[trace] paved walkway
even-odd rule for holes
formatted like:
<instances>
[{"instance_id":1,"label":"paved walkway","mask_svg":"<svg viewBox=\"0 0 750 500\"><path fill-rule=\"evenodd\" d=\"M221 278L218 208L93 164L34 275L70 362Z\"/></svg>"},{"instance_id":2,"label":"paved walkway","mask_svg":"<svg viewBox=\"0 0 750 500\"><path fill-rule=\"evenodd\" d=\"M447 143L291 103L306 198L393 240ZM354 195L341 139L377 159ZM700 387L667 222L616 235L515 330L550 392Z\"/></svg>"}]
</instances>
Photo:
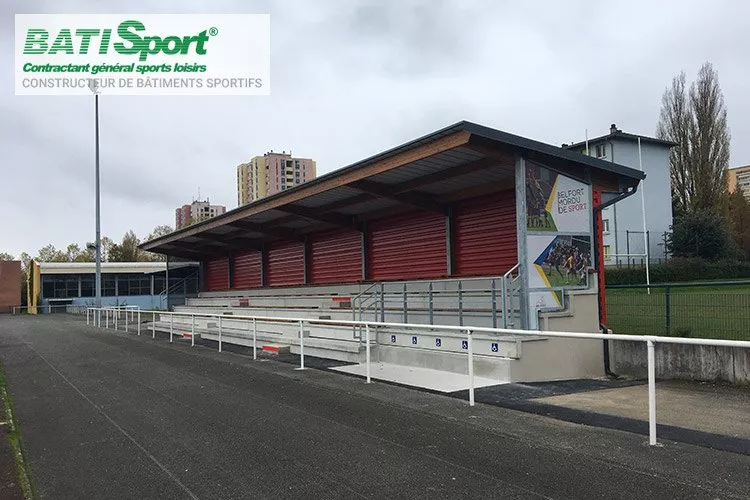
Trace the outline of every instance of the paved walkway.
<instances>
[{"instance_id":1,"label":"paved walkway","mask_svg":"<svg viewBox=\"0 0 750 500\"><path fill-rule=\"evenodd\" d=\"M750 440L750 389L679 381L665 381L657 383L657 415L659 424L667 425ZM648 421L648 385L638 385L540 398L532 400L540 403L604 414Z\"/></svg>"},{"instance_id":2,"label":"paved walkway","mask_svg":"<svg viewBox=\"0 0 750 500\"><path fill-rule=\"evenodd\" d=\"M0 361L5 369L38 492L45 498L539 498L750 498L749 456L667 441L662 448L647 447L642 435L578 425L488 405L469 406L459 399L380 383L365 385L361 379L324 370L295 371L290 364L252 359L230 352L219 353L210 349L87 327L80 319L62 316L22 317L0 316Z\"/></svg>"}]
</instances>

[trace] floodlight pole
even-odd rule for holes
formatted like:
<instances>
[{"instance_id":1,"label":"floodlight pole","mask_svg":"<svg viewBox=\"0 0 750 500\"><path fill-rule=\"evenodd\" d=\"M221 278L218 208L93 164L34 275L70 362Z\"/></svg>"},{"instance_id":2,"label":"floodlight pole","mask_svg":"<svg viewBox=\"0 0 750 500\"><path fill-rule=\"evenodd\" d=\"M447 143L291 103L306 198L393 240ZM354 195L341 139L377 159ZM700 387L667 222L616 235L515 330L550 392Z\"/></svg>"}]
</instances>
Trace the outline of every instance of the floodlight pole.
<instances>
[{"instance_id":1,"label":"floodlight pole","mask_svg":"<svg viewBox=\"0 0 750 500\"><path fill-rule=\"evenodd\" d=\"M95 239L96 255L95 288L95 301L96 307L101 307L102 303L101 286L101 230L100 207L100 165L99 142L99 117L98 94L98 83L93 79L89 81L89 87L94 94L95 98L95 174L96 222L96 241Z\"/></svg>"}]
</instances>

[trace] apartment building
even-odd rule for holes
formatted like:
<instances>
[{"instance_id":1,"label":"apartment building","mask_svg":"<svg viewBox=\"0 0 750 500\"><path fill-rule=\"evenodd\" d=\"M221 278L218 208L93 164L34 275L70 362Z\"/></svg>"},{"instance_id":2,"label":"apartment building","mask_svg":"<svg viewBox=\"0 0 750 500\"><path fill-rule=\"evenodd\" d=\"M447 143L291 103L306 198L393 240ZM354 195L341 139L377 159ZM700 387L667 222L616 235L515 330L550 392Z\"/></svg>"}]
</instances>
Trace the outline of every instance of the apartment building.
<instances>
[{"instance_id":1,"label":"apartment building","mask_svg":"<svg viewBox=\"0 0 750 500\"><path fill-rule=\"evenodd\" d=\"M237 165L237 182L238 206L242 206L262 198L285 190L315 178L316 174L316 164L314 160L307 158L299 158L293 157L291 152L282 151L281 153L270 151L261 156L254 157L248 162Z\"/></svg>"},{"instance_id":2,"label":"apartment building","mask_svg":"<svg viewBox=\"0 0 750 500\"><path fill-rule=\"evenodd\" d=\"M643 169L647 176L639 188L640 192L603 210L603 240L606 265L623 264L630 262L640 262L646 253L644 239L647 240L650 260L665 259L665 237L673 221L669 156L674 143L647 136L628 133L617 128L616 124L612 124L608 134L586 141L563 146L575 151L636 169ZM643 215L642 205L646 208L646 238L644 238Z\"/></svg>"},{"instance_id":3,"label":"apartment building","mask_svg":"<svg viewBox=\"0 0 750 500\"><path fill-rule=\"evenodd\" d=\"M728 189L730 193L735 191L738 187L742 190L745 197L750 201L750 165L745 166L735 167L727 170Z\"/></svg>"},{"instance_id":4,"label":"apartment building","mask_svg":"<svg viewBox=\"0 0 750 500\"><path fill-rule=\"evenodd\" d=\"M175 230L216 216L226 212L226 207L222 205L211 205L208 199L204 201L194 200L191 204L187 204L176 209L175 216Z\"/></svg>"}]
</instances>

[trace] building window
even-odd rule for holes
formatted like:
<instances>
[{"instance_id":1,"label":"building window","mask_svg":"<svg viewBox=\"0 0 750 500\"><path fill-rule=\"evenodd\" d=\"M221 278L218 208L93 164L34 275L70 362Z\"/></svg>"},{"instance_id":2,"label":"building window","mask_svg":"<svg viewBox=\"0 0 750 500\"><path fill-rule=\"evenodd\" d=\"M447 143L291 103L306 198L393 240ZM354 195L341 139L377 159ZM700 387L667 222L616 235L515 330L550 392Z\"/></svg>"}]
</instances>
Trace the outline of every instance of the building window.
<instances>
[{"instance_id":1,"label":"building window","mask_svg":"<svg viewBox=\"0 0 750 500\"><path fill-rule=\"evenodd\" d=\"M602 222L602 227L603 233L607 233L610 231L609 226L609 220L607 219L603 219Z\"/></svg>"},{"instance_id":2,"label":"building window","mask_svg":"<svg viewBox=\"0 0 750 500\"><path fill-rule=\"evenodd\" d=\"M610 255L610 245L604 245L603 247L604 257L605 259L609 259Z\"/></svg>"},{"instance_id":3,"label":"building window","mask_svg":"<svg viewBox=\"0 0 750 500\"><path fill-rule=\"evenodd\" d=\"M606 153L606 145L604 144L598 144L600 145L596 145L596 157L599 158L603 158L607 156Z\"/></svg>"}]
</instances>

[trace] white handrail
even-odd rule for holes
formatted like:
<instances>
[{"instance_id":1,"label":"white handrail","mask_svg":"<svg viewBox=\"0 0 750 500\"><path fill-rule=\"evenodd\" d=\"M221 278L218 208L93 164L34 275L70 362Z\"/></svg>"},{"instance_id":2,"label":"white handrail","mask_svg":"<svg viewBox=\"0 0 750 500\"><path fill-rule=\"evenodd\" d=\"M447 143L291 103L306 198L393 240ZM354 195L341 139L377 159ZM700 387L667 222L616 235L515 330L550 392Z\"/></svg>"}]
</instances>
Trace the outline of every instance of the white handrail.
<instances>
[{"instance_id":1,"label":"white handrail","mask_svg":"<svg viewBox=\"0 0 750 500\"><path fill-rule=\"evenodd\" d=\"M297 323L299 327L300 352L301 360L300 368L304 369L303 323L337 326L360 326L365 328L369 338L369 327L399 328L428 331L457 332L456 338L466 338L467 354L469 366L469 404L474 405L473 351L471 337L475 333L484 333L491 334L580 339L597 340L619 340L635 342L645 342L647 346L649 409L649 444L657 445L656 434L655 360L655 344L660 343L729 347L750 348L750 341L746 341L637 335L529 330L467 326L433 325L353 320L335 320L246 315L232 315L231 320L252 320L254 334L257 321L284 323ZM158 312L159 315L170 315L170 342L175 316L192 317L223 318L223 314L205 313ZM109 308L88 308L93 311L109 311ZM367 356L367 372L369 375L369 356Z\"/></svg>"}]
</instances>

